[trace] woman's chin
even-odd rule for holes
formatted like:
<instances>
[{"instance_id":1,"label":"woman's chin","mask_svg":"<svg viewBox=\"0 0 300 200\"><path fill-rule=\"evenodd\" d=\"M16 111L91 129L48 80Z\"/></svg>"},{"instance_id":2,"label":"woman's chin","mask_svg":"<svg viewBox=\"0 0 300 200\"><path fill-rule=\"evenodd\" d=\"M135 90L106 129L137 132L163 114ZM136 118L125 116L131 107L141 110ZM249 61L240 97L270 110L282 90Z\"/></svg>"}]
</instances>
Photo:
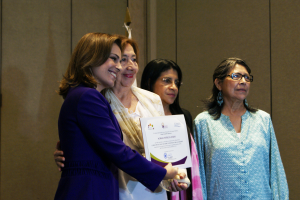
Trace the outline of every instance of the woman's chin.
<instances>
[{"instance_id":1,"label":"woman's chin","mask_svg":"<svg viewBox=\"0 0 300 200\"><path fill-rule=\"evenodd\" d=\"M244 101L246 99L247 95L238 95L240 96L236 96L236 97L232 99L235 99L239 101Z\"/></svg>"},{"instance_id":2,"label":"woman's chin","mask_svg":"<svg viewBox=\"0 0 300 200\"><path fill-rule=\"evenodd\" d=\"M131 81L128 81L124 82L123 81L121 85L124 87L131 87L133 85L134 81L135 80Z\"/></svg>"},{"instance_id":3,"label":"woman's chin","mask_svg":"<svg viewBox=\"0 0 300 200\"><path fill-rule=\"evenodd\" d=\"M173 101L173 99L169 99L164 102L169 105L170 105L174 103L175 102L175 98Z\"/></svg>"}]
</instances>

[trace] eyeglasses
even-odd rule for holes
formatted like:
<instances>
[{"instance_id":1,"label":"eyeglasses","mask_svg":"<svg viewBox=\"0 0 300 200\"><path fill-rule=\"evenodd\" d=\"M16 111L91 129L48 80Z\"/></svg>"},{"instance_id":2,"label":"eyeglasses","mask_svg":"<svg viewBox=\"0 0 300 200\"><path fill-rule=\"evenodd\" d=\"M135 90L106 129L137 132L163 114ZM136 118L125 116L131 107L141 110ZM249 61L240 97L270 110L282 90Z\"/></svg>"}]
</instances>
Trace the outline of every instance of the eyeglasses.
<instances>
[{"instance_id":1,"label":"eyeglasses","mask_svg":"<svg viewBox=\"0 0 300 200\"><path fill-rule=\"evenodd\" d=\"M162 79L163 83L166 85L168 85L173 84L173 80L173 79L169 77L165 77L163 78ZM175 81L174 79L174 83L178 88L181 84L182 84L177 78Z\"/></svg>"},{"instance_id":2,"label":"eyeglasses","mask_svg":"<svg viewBox=\"0 0 300 200\"><path fill-rule=\"evenodd\" d=\"M230 77L234 80L241 80L244 76L245 81L248 82L253 82L253 77L254 76L250 75L245 74L247 75L243 75L239 73L233 73L230 75L226 75Z\"/></svg>"}]
</instances>

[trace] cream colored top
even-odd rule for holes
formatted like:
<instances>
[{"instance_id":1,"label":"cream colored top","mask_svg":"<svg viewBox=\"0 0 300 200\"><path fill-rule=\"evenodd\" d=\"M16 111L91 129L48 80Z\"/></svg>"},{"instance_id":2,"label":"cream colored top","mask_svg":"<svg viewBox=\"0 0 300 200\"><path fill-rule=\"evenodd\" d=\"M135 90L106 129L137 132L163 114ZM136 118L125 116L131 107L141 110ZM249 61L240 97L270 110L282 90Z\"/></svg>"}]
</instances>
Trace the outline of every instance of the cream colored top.
<instances>
[{"instance_id":1,"label":"cream colored top","mask_svg":"<svg viewBox=\"0 0 300 200\"><path fill-rule=\"evenodd\" d=\"M121 170L119 170L119 194L120 200L151 200L155 199L160 200L167 200L167 198L166 191L159 186L154 192L151 191L135 179ZM148 115L146 111L145 113L145 109L139 101L138 103L135 112L131 114L129 114L136 123L140 126L139 118L144 117L152 117ZM132 143L124 133L123 136L123 140L126 145L135 150L138 151ZM162 110L163 112L163 107Z\"/></svg>"},{"instance_id":2,"label":"cream colored top","mask_svg":"<svg viewBox=\"0 0 300 200\"><path fill-rule=\"evenodd\" d=\"M106 98L111 102L111 106L112 110L116 117L121 127L123 134L123 140L126 145L135 150L141 154L144 154L144 149L141 148L143 142L141 133L140 129L140 125L139 118L144 117L164 116L164 111L160 97L156 94L136 87L132 86L132 90L134 94L139 100L134 113L128 113L128 109L124 107L111 91L106 94ZM167 200L167 195L165 190L159 186L154 192L151 191L135 179L126 173L119 169L119 196L120 200L154 200ZM132 141L134 141L134 145Z\"/></svg>"}]
</instances>

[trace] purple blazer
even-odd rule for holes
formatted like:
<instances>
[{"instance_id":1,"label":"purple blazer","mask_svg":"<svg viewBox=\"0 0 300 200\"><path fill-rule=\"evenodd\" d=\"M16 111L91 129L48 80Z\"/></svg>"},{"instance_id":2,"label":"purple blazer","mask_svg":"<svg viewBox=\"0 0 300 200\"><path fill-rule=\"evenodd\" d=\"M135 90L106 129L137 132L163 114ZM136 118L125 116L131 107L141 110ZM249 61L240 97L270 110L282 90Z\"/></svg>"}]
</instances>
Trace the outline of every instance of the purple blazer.
<instances>
[{"instance_id":1,"label":"purple blazer","mask_svg":"<svg viewBox=\"0 0 300 200\"><path fill-rule=\"evenodd\" d=\"M55 200L93 200L119 200L118 173L118 167L135 178L149 189L154 191L166 174L166 170L159 166L148 161L135 151L124 144L122 140L122 134L118 123L106 99L95 89L86 87L81 85L70 89L61 108L58 122L59 134L62 149L66 159L65 166L62 170L61 178L55 196Z\"/></svg>"}]
</instances>

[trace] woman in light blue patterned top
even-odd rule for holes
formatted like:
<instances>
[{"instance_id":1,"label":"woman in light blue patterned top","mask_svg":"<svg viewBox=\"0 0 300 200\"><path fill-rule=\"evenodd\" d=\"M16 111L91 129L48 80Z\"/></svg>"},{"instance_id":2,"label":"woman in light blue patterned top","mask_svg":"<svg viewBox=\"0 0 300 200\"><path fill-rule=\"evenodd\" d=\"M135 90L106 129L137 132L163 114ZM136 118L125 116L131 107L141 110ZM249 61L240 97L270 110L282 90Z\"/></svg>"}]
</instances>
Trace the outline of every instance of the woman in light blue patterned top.
<instances>
[{"instance_id":1,"label":"woman in light blue patterned top","mask_svg":"<svg viewBox=\"0 0 300 200\"><path fill-rule=\"evenodd\" d=\"M252 108L247 103L246 98L249 92L250 84L253 80L250 69L244 61L238 58L228 58L220 63L220 65L215 69L213 77L214 84L211 97L206 102L206 107L207 111L199 114L194 121L194 136L197 147L200 163L200 174L202 183L204 199L224 199L228 200L243 199L255 199L259 200L268 199L289 199L289 192L285 173L281 159L270 115L263 111Z\"/></svg>"}]
</instances>

